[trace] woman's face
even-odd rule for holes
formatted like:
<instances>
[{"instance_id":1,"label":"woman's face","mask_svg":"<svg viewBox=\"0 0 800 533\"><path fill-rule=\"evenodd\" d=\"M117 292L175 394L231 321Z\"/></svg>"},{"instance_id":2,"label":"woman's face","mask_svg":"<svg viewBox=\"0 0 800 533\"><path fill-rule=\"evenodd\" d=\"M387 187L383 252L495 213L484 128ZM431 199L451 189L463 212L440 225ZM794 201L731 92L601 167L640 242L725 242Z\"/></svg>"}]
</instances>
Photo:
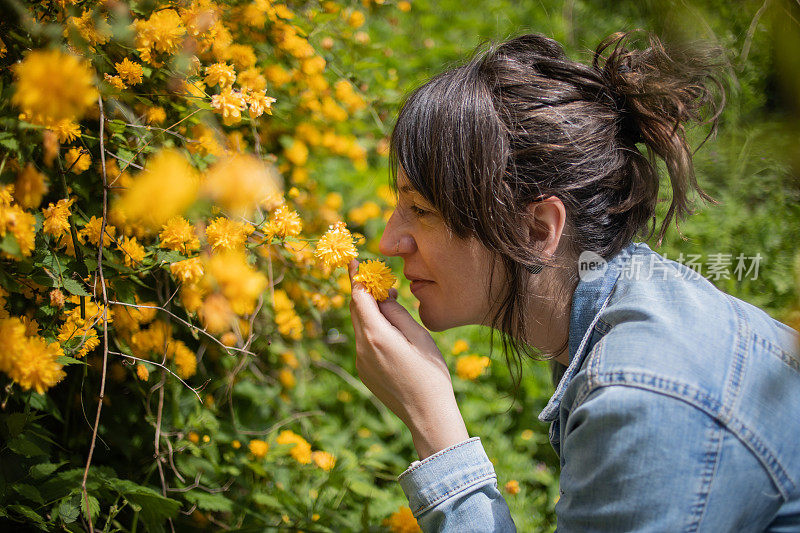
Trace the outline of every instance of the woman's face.
<instances>
[{"instance_id":1,"label":"woman's face","mask_svg":"<svg viewBox=\"0 0 800 533\"><path fill-rule=\"evenodd\" d=\"M494 256L474 237L462 239L453 235L439 215L423 197L411 187L401 171L398 175L398 203L385 229L380 242L380 252L387 256L401 256L404 262L404 275L411 283L411 291L420 302L419 313L422 322L430 330L439 331L466 324L485 324L491 317L492 307L491 302L496 300L497 288L501 286L502 269L499 263L496 267L494 284L490 289L490 277Z\"/></svg>"}]
</instances>

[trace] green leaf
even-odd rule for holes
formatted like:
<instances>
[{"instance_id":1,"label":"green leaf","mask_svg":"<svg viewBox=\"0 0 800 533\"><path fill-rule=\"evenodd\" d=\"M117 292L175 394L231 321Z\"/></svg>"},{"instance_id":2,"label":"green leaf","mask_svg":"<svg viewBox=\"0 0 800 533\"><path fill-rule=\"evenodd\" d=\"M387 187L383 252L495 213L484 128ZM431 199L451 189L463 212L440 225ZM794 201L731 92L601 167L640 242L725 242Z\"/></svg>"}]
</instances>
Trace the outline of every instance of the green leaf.
<instances>
[{"instance_id":1,"label":"green leaf","mask_svg":"<svg viewBox=\"0 0 800 533\"><path fill-rule=\"evenodd\" d=\"M17 140L13 138L9 138L5 139L1 139L0 141L0 145L4 146L10 150L14 150L15 151L19 150L19 144Z\"/></svg>"},{"instance_id":2,"label":"green leaf","mask_svg":"<svg viewBox=\"0 0 800 533\"><path fill-rule=\"evenodd\" d=\"M22 436L20 436L13 439L8 442L8 448L15 453L27 457L32 457L41 455L45 455L45 452L38 446Z\"/></svg>"},{"instance_id":3,"label":"green leaf","mask_svg":"<svg viewBox=\"0 0 800 533\"><path fill-rule=\"evenodd\" d=\"M87 365L87 363L81 360L72 357L66 356L60 356L56 358L56 362L65 366L68 366L78 364L83 365Z\"/></svg>"},{"instance_id":4,"label":"green leaf","mask_svg":"<svg viewBox=\"0 0 800 533\"><path fill-rule=\"evenodd\" d=\"M273 496L263 493L256 493L252 495L252 499L256 504L262 505L271 509L279 510L283 507L279 500Z\"/></svg>"},{"instance_id":5,"label":"green leaf","mask_svg":"<svg viewBox=\"0 0 800 533\"><path fill-rule=\"evenodd\" d=\"M41 495L37 489L30 485L17 483L11 485L12 489L25 499L32 501L39 504L43 504L44 501Z\"/></svg>"},{"instance_id":6,"label":"green leaf","mask_svg":"<svg viewBox=\"0 0 800 533\"><path fill-rule=\"evenodd\" d=\"M349 482L348 488L353 492L358 495L368 498L373 497L377 492L374 486L365 482L357 480Z\"/></svg>"},{"instance_id":7,"label":"green leaf","mask_svg":"<svg viewBox=\"0 0 800 533\"><path fill-rule=\"evenodd\" d=\"M141 486L127 480L113 478L105 481L109 488L118 492L131 503L141 508L140 516L147 527L150 531L163 531L163 523L168 519L176 516L180 507L180 502L162 496L154 490L148 487Z\"/></svg>"},{"instance_id":8,"label":"green leaf","mask_svg":"<svg viewBox=\"0 0 800 533\"><path fill-rule=\"evenodd\" d=\"M0 250L14 256L21 256L21 251L19 245L16 239L10 231L0 240Z\"/></svg>"},{"instance_id":9,"label":"green leaf","mask_svg":"<svg viewBox=\"0 0 800 533\"><path fill-rule=\"evenodd\" d=\"M159 250L156 257L157 261L168 263L172 263L180 261L187 259L185 256L176 251L170 250Z\"/></svg>"},{"instance_id":10,"label":"green leaf","mask_svg":"<svg viewBox=\"0 0 800 533\"><path fill-rule=\"evenodd\" d=\"M186 493L185 496L186 500L197 505L198 508L210 511L232 511L233 507L233 502L220 494L216 493L208 493L196 490Z\"/></svg>"},{"instance_id":11,"label":"green leaf","mask_svg":"<svg viewBox=\"0 0 800 533\"><path fill-rule=\"evenodd\" d=\"M64 277L62 281L63 288L69 292L74 295L81 296L91 296L83 287L80 282L71 278Z\"/></svg>"},{"instance_id":12,"label":"green leaf","mask_svg":"<svg viewBox=\"0 0 800 533\"><path fill-rule=\"evenodd\" d=\"M93 521L99 514L100 510L99 500L95 497L90 495L86 496L81 495L80 499L80 503L81 511L85 518L89 519L87 515L87 507L86 503L88 497L88 503L89 513Z\"/></svg>"},{"instance_id":13,"label":"green leaf","mask_svg":"<svg viewBox=\"0 0 800 533\"><path fill-rule=\"evenodd\" d=\"M57 469L66 464L66 460L58 463L43 463L35 465L30 468L29 473L33 479L41 479L49 476L54 473Z\"/></svg>"},{"instance_id":14,"label":"green leaf","mask_svg":"<svg viewBox=\"0 0 800 533\"><path fill-rule=\"evenodd\" d=\"M64 523L72 523L79 517L80 510L78 505L73 497L67 497L61 501L58 507L58 515Z\"/></svg>"},{"instance_id":15,"label":"green leaf","mask_svg":"<svg viewBox=\"0 0 800 533\"><path fill-rule=\"evenodd\" d=\"M44 526L45 522L43 518L31 508L27 506L17 504L8 506L7 510L15 512L23 516L27 519L34 522L40 526Z\"/></svg>"},{"instance_id":16,"label":"green leaf","mask_svg":"<svg viewBox=\"0 0 800 533\"><path fill-rule=\"evenodd\" d=\"M28 417L25 413L13 413L6 416L6 424L9 430L9 437L13 439L21 433L27 421Z\"/></svg>"},{"instance_id":17,"label":"green leaf","mask_svg":"<svg viewBox=\"0 0 800 533\"><path fill-rule=\"evenodd\" d=\"M135 304L135 285L130 280L124 279L118 279L113 282L114 289L116 292L116 296L117 300L126 303Z\"/></svg>"}]
</instances>

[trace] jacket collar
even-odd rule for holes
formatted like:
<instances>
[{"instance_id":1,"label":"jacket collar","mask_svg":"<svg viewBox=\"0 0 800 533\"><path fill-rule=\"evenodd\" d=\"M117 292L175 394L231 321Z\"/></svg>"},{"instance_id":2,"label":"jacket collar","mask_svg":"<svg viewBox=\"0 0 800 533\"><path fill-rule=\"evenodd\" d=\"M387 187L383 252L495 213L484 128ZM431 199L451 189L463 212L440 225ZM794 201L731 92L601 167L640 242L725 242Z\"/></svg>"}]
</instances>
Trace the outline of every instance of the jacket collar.
<instances>
[{"instance_id":1,"label":"jacket collar","mask_svg":"<svg viewBox=\"0 0 800 533\"><path fill-rule=\"evenodd\" d=\"M550 400L538 417L542 422L551 422L557 418L560 404L567 387L582 366L590 347L588 345L600 314L607 303L623 269L638 245L630 242L622 251L606 262L598 255L588 251L581 254L578 263L580 280L573 294L569 330L569 347L570 363Z\"/></svg>"}]
</instances>

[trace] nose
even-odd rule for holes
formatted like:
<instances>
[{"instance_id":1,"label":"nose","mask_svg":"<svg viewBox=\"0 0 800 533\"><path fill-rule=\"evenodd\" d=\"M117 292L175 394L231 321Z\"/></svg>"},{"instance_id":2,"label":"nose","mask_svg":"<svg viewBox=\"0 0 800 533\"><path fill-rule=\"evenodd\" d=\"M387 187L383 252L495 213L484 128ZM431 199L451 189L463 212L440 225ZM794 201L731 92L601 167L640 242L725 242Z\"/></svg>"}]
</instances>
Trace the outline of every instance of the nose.
<instances>
[{"instance_id":1,"label":"nose","mask_svg":"<svg viewBox=\"0 0 800 533\"><path fill-rule=\"evenodd\" d=\"M379 250L382 255L389 256L403 256L411 254L415 252L417 248L416 243L413 237L408 231L405 223L402 221L397 209L395 209L387 223L379 243Z\"/></svg>"}]
</instances>

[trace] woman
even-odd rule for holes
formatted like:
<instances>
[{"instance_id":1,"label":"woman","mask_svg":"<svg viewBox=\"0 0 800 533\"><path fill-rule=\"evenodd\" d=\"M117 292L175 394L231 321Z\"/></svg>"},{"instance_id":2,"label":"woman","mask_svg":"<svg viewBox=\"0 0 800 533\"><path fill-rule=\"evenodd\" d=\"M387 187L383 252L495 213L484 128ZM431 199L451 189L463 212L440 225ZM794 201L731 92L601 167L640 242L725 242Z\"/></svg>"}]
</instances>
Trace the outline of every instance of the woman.
<instances>
[{"instance_id":1,"label":"woman","mask_svg":"<svg viewBox=\"0 0 800 533\"><path fill-rule=\"evenodd\" d=\"M708 198L695 181L684 126L709 114L713 126L719 113L712 51L669 51L653 36L645 49L628 49L629 34L616 34L599 45L591 67L569 60L556 42L539 35L524 35L493 48L460 67L438 75L414 92L404 104L391 138L399 202L382 236L381 253L404 259L404 272L419 303L420 326L392 296L380 304L355 283L351 306L360 379L409 427L420 459L398 478L421 527L427 531L509 531L515 528L479 438L469 436L457 406L445 361L427 331L481 323L499 332L512 362L538 349L566 368L540 420L550 423L550 440L561 460L560 498L556 506L559 531L800 531L800 364L797 334L756 308L723 293L686 267L663 258L633 238L654 229L659 186L658 157L666 164L672 191L671 203L659 230L662 237L670 222L689 213L689 193Z\"/></svg>"}]
</instances>

